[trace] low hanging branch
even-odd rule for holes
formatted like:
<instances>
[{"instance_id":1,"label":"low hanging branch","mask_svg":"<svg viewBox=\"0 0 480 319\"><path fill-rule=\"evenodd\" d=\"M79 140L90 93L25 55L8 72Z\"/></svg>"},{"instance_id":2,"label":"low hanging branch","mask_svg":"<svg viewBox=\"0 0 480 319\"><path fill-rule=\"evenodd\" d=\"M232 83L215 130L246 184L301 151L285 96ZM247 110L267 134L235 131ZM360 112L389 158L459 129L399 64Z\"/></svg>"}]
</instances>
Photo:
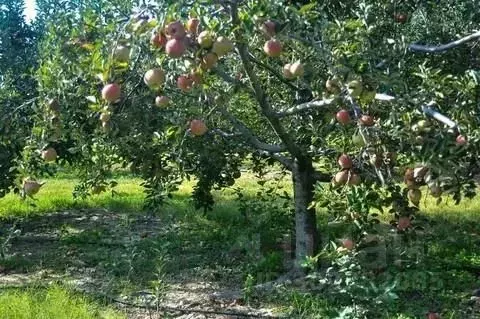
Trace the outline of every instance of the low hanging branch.
<instances>
[{"instance_id":1,"label":"low hanging branch","mask_svg":"<svg viewBox=\"0 0 480 319\"><path fill-rule=\"evenodd\" d=\"M276 116L280 118L300 113L305 112L307 112L313 109L325 107L330 106L335 102L335 99L323 99L325 100L321 100L313 101L297 105L283 111L278 112L277 111Z\"/></svg>"},{"instance_id":2,"label":"low hanging branch","mask_svg":"<svg viewBox=\"0 0 480 319\"><path fill-rule=\"evenodd\" d=\"M410 50L414 52L429 53L442 53L450 49L455 48L466 43L476 40L480 39L480 31L479 31L458 40L451 42L450 43L438 46L430 46L415 44L411 44L409 47Z\"/></svg>"}]
</instances>

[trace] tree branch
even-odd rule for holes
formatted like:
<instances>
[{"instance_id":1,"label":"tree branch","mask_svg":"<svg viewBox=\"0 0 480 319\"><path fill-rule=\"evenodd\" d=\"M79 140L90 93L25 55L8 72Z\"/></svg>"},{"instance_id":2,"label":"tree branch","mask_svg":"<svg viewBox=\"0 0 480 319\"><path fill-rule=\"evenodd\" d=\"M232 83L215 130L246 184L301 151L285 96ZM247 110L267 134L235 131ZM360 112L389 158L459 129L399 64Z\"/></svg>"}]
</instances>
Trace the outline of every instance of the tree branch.
<instances>
[{"instance_id":1,"label":"tree branch","mask_svg":"<svg viewBox=\"0 0 480 319\"><path fill-rule=\"evenodd\" d=\"M230 121L235 128L243 135L252 146L259 150L262 150L271 153L277 153L285 151L285 147L280 145L270 144L265 143L261 141L239 120L226 109L222 107L219 107L218 110L226 119Z\"/></svg>"},{"instance_id":2,"label":"tree branch","mask_svg":"<svg viewBox=\"0 0 480 319\"><path fill-rule=\"evenodd\" d=\"M255 95L263 114L267 119L276 133L292 155L298 158L301 158L305 156L302 151L289 135L282 125L279 119L275 116L275 112L269 103L265 92L262 87L259 79L252 66L247 48L241 35L238 30L235 33L238 51L243 65L252 85ZM230 6L233 25L238 26L240 25L240 20L238 14L238 5L235 0Z\"/></svg>"},{"instance_id":3,"label":"tree branch","mask_svg":"<svg viewBox=\"0 0 480 319\"><path fill-rule=\"evenodd\" d=\"M438 46L428 46L416 44L411 44L409 47L410 50L415 52L428 53L441 53L453 48L457 47L468 42L476 40L480 38L480 31L479 31L458 40L451 42L450 43Z\"/></svg>"},{"instance_id":4,"label":"tree branch","mask_svg":"<svg viewBox=\"0 0 480 319\"><path fill-rule=\"evenodd\" d=\"M326 100L321 100L313 101L297 105L283 111L278 112L277 111L276 116L280 118L296 114L303 112L307 112L313 109L332 105L334 103L335 99L324 99Z\"/></svg>"},{"instance_id":5,"label":"tree branch","mask_svg":"<svg viewBox=\"0 0 480 319\"><path fill-rule=\"evenodd\" d=\"M277 161L284 166L287 170L291 171L293 168L293 161L287 158L287 157L280 154L274 154L264 151L258 151L259 154L264 155L276 160Z\"/></svg>"},{"instance_id":6,"label":"tree branch","mask_svg":"<svg viewBox=\"0 0 480 319\"><path fill-rule=\"evenodd\" d=\"M270 66L258 60L253 54L249 53L249 56L250 60L259 66L265 69L275 76L279 81L285 84L295 91L299 91L300 89L288 80L283 76L276 70Z\"/></svg>"},{"instance_id":7,"label":"tree branch","mask_svg":"<svg viewBox=\"0 0 480 319\"><path fill-rule=\"evenodd\" d=\"M319 171L315 171L313 175L313 179L318 182L330 182L332 180L332 176L328 174Z\"/></svg>"},{"instance_id":8,"label":"tree branch","mask_svg":"<svg viewBox=\"0 0 480 319\"><path fill-rule=\"evenodd\" d=\"M217 134L225 138L228 138L244 136L240 133L229 133L217 128L213 128L215 129L211 129L210 132Z\"/></svg>"}]
</instances>

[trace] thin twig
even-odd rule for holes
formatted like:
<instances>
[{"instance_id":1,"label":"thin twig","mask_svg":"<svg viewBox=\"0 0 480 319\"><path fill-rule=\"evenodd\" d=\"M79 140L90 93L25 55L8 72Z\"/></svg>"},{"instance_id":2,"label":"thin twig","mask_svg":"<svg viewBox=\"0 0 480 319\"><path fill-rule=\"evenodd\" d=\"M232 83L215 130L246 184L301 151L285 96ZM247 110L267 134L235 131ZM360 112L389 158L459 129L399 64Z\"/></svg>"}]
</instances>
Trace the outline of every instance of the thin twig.
<instances>
[{"instance_id":1,"label":"thin twig","mask_svg":"<svg viewBox=\"0 0 480 319\"><path fill-rule=\"evenodd\" d=\"M413 44L409 45L409 49L414 52L429 53L442 53L450 49L455 48L461 45L471 41L478 40L480 37L480 31L479 31L465 37L447 44L436 46L429 46L425 45Z\"/></svg>"}]
</instances>

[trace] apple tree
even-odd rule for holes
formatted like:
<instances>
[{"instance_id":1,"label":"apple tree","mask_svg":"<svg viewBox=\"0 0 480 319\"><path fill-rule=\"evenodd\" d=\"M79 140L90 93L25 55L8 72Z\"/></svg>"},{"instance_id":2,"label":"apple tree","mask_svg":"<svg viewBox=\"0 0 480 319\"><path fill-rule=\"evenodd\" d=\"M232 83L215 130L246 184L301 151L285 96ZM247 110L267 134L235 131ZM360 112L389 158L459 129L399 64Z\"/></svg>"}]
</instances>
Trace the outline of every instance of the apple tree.
<instances>
[{"instance_id":1,"label":"apple tree","mask_svg":"<svg viewBox=\"0 0 480 319\"><path fill-rule=\"evenodd\" d=\"M431 42L449 42L459 34L471 34L480 14L472 0L450 12L453 23L442 29L436 19L444 19L434 2L420 4L410 0L398 7L388 1L354 1L344 4L335 1L301 4L291 1L210 0L206 1L166 1L134 8L105 3L76 8L77 15L61 14L50 26L46 35L38 78L43 101L38 121L37 143L48 144L57 151L59 161L70 160L80 167L84 181L76 190L77 194L95 193L114 185L108 173L119 164L143 176L149 206L154 207L164 203L184 178L195 177L197 183L193 196L198 207L208 209L213 205L212 189L232 186L246 158L257 168L269 163L291 173L295 216L295 247L297 264L318 252L321 237L318 231L316 209L321 206L334 216L352 224L350 238L342 243L348 250L365 240L378 220L374 211L387 209L392 215L392 225L402 232L414 230L413 219L425 189L434 197L451 196L457 201L475 194L474 174L478 170L479 78L477 49L467 40L440 55L420 44Z\"/></svg>"}]
</instances>

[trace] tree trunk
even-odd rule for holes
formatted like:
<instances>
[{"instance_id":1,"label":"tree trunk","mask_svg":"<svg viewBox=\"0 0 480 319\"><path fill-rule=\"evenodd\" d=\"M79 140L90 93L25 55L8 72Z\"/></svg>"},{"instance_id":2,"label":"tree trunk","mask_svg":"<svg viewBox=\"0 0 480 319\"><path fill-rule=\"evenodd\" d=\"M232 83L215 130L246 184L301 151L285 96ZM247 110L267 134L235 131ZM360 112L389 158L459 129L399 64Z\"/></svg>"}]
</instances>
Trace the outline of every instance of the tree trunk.
<instances>
[{"instance_id":1,"label":"tree trunk","mask_svg":"<svg viewBox=\"0 0 480 319\"><path fill-rule=\"evenodd\" d=\"M314 169L311 161L304 161L300 162L295 160L292 173L294 188L295 216L295 266L296 270L300 270L301 264L307 256L315 256L318 251L319 243L319 235L316 220L316 213L315 208L308 208L313 199L315 182L314 173Z\"/></svg>"}]
</instances>

